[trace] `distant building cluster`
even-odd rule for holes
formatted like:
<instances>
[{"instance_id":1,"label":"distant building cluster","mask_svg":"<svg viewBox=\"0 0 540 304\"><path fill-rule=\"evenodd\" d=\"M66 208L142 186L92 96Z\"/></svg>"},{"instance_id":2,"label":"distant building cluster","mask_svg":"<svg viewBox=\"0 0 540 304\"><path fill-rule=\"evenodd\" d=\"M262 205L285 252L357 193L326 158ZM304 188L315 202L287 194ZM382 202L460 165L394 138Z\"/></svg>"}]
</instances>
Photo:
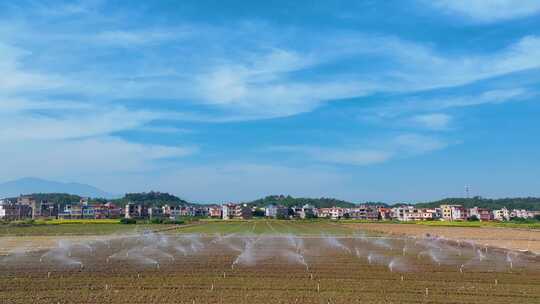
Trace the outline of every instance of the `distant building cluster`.
<instances>
[{"instance_id":1,"label":"distant building cluster","mask_svg":"<svg viewBox=\"0 0 540 304\"><path fill-rule=\"evenodd\" d=\"M205 217L222 218L222 207L218 205L204 206L174 205L176 206L165 205L158 207L144 204L128 203L124 206L118 206L112 202L102 203L89 203L88 199L83 198L79 201L62 204L54 203L44 200L37 200L31 196L21 196L14 200L0 200L0 220L12 221L16 220L37 219L117 219L121 218L134 219L153 219L155 218L176 220L182 217ZM244 208L239 208L229 212L230 218L242 217L247 219L248 213ZM251 216L251 209L249 209L249 216Z\"/></svg>"},{"instance_id":2,"label":"distant building cluster","mask_svg":"<svg viewBox=\"0 0 540 304\"><path fill-rule=\"evenodd\" d=\"M328 208L318 208L308 205L297 207L287 208L283 206L275 205L270 205L265 208L265 213L266 217L277 218L306 218L315 217L319 218L340 219L377 220L420 221L434 220L455 221L475 220L484 221L507 221L518 218L521 219L531 219L540 214L540 211L532 211L515 209L511 210L504 208L494 210L476 207L472 208L466 208L460 205L442 205L438 208L419 208L410 205L406 205L390 208L382 206L372 205L361 205L351 208L334 207Z\"/></svg>"},{"instance_id":3,"label":"distant building cluster","mask_svg":"<svg viewBox=\"0 0 540 304\"><path fill-rule=\"evenodd\" d=\"M30 219L113 219L117 218L138 219L151 219L155 218L177 220L183 217L200 217L219 218L227 220L234 219L249 219L254 216L281 219L291 219L295 218L306 219L314 218L343 219L374 220L419 221L437 220L454 221L477 220L482 221L508 221L514 219L530 219L540 215L540 211L533 211L503 208L495 210L477 207L471 208L466 208L461 205L441 205L437 208L418 208L412 205L404 205L390 208L385 206L369 205L360 205L350 208L337 207L323 208L317 208L308 204L301 206L288 207L277 204L268 205L264 208L252 207L246 204L227 203L220 205L175 205L151 206L131 202L122 207L111 202L96 204L90 204L88 200L83 198L79 201L65 204L52 203L45 200L38 201L31 196L20 196L15 201L5 200L0 200L0 219L8 221Z\"/></svg>"}]
</instances>

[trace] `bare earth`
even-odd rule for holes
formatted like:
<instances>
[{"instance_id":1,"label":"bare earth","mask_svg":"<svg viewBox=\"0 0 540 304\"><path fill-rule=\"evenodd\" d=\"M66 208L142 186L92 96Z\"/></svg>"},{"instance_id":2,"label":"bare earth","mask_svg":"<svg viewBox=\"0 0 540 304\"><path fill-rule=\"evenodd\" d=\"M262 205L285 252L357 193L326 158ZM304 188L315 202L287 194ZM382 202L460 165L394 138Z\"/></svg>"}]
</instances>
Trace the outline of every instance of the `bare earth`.
<instances>
[{"instance_id":1,"label":"bare earth","mask_svg":"<svg viewBox=\"0 0 540 304\"><path fill-rule=\"evenodd\" d=\"M457 241L471 241L481 246L494 247L512 250L523 251L529 251L540 255L540 231L534 230L505 228L483 227L479 228L473 227L437 227L420 225L365 223L350 225L360 229L377 232L398 235L403 235L419 237L424 237L428 234L432 236L441 237Z\"/></svg>"}]
</instances>

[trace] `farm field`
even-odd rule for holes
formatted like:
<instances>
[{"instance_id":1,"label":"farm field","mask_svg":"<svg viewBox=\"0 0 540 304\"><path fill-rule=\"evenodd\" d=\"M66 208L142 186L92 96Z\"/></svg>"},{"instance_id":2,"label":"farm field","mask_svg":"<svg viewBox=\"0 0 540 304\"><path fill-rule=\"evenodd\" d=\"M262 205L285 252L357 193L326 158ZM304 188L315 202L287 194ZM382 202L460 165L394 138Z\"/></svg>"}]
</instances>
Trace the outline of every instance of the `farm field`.
<instances>
[{"instance_id":1,"label":"farm field","mask_svg":"<svg viewBox=\"0 0 540 304\"><path fill-rule=\"evenodd\" d=\"M295 221L273 220L253 220L249 221L213 221L203 222L199 224L186 227L179 226L176 232L181 233L214 234L284 234L307 235L321 235L325 234L334 235L350 235L355 232L356 228L343 225L336 222L326 221Z\"/></svg>"},{"instance_id":2,"label":"farm field","mask_svg":"<svg viewBox=\"0 0 540 304\"><path fill-rule=\"evenodd\" d=\"M114 233L125 233L141 231L149 229L163 229L167 227L173 227L166 225L153 225L149 224L139 225L127 225L116 223L111 223L107 222L103 223L76 223L63 222L65 223L43 224L24 226L0 225L0 237L5 236L45 236L78 235L106 235Z\"/></svg>"},{"instance_id":3,"label":"farm field","mask_svg":"<svg viewBox=\"0 0 540 304\"><path fill-rule=\"evenodd\" d=\"M540 259L535 256L480 247L468 242L451 242L436 238L391 237L379 234L371 234L354 227L339 226L331 222L282 222L278 221L220 222L215 221L168 231L119 234L79 239L69 236L58 238L55 247L29 250L26 246L13 247L0 257L0 297L2 303L251 303L473 303L484 301L492 303L540 303Z\"/></svg>"},{"instance_id":4,"label":"farm field","mask_svg":"<svg viewBox=\"0 0 540 304\"><path fill-rule=\"evenodd\" d=\"M499 228L495 227L446 227L425 225L409 224L395 224L373 223L362 223L358 224L344 224L353 229L360 229L373 232L416 237L422 237L428 234L453 240L467 240L476 243L481 246L486 246L504 248L513 250L530 251L540 255L540 230L532 229Z\"/></svg>"}]
</instances>

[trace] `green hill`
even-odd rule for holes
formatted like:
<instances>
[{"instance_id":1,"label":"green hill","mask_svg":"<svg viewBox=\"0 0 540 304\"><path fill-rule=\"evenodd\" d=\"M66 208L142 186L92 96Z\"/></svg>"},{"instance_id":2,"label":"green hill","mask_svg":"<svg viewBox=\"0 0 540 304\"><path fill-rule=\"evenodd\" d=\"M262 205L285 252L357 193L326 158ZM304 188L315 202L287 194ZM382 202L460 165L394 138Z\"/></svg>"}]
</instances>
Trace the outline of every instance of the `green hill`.
<instances>
[{"instance_id":1,"label":"green hill","mask_svg":"<svg viewBox=\"0 0 540 304\"><path fill-rule=\"evenodd\" d=\"M471 198L448 198L432 202L421 203L417 203L416 206L422 208L431 208L438 207L442 204L455 204L462 205L467 208L477 207L493 209L499 209L505 207L509 209L517 209L536 210L540 210L540 198L531 197L523 198L512 198L490 199L479 197L478 196Z\"/></svg>"},{"instance_id":2,"label":"green hill","mask_svg":"<svg viewBox=\"0 0 540 304\"><path fill-rule=\"evenodd\" d=\"M152 192L132 193L127 193L123 198L113 201L114 203L122 206L130 202L137 204L141 204L151 206L162 206L167 204L172 206L181 205L192 205L192 204L182 199L168 193L157 192L151 191Z\"/></svg>"},{"instance_id":3,"label":"green hill","mask_svg":"<svg viewBox=\"0 0 540 304\"><path fill-rule=\"evenodd\" d=\"M346 201L330 198L295 198L291 196L277 195L272 195L264 198L253 201L248 203L249 205L259 207L265 207L271 204L278 205L282 205L287 207L298 206L302 206L308 204L318 208L327 208L335 206L340 207L354 207L355 204Z\"/></svg>"}]
</instances>

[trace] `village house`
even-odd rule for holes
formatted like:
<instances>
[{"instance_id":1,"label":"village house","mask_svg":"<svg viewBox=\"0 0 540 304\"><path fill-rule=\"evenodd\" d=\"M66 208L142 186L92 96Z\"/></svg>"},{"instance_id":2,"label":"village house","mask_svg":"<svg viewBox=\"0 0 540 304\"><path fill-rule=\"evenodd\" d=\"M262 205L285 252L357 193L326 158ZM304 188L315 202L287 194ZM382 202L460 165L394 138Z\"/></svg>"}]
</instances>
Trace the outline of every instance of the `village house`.
<instances>
[{"instance_id":1,"label":"village house","mask_svg":"<svg viewBox=\"0 0 540 304\"><path fill-rule=\"evenodd\" d=\"M276 205L270 204L272 205L268 205L265 209L265 216L269 218L282 218L280 219L288 218L289 214L288 213L288 208L280 205Z\"/></svg>"},{"instance_id":2,"label":"village house","mask_svg":"<svg viewBox=\"0 0 540 304\"><path fill-rule=\"evenodd\" d=\"M149 207L147 213L148 211L148 217L151 219L161 219L164 217L163 208L157 207Z\"/></svg>"},{"instance_id":3,"label":"village house","mask_svg":"<svg viewBox=\"0 0 540 304\"><path fill-rule=\"evenodd\" d=\"M5 200L0 200L0 219L10 221L17 220L21 220L27 218L32 218L32 210L30 206L26 205L19 204Z\"/></svg>"},{"instance_id":4,"label":"village house","mask_svg":"<svg viewBox=\"0 0 540 304\"><path fill-rule=\"evenodd\" d=\"M136 219L147 218L148 216L148 207L140 204L137 205L133 203L127 203L125 207L125 218L130 219Z\"/></svg>"},{"instance_id":5,"label":"village house","mask_svg":"<svg viewBox=\"0 0 540 304\"><path fill-rule=\"evenodd\" d=\"M519 209L513 209L510 213L510 219L516 218L525 219L529 219L534 217L534 213L533 212L522 209L518 210Z\"/></svg>"},{"instance_id":6,"label":"village house","mask_svg":"<svg viewBox=\"0 0 540 304\"><path fill-rule=\"evenodd\" d=\"M222 219L227 220L234 218L236 205L231 203L227 203L222 205Z\"/></svg>"},{"instance_id":7,"label":"village house","mask_svg":"<svg viewBox=\"0 0 540 304\"><path fill-rule=\"evenodd\" d=\"M421 220L423 219L423 215L422 210L413 206L399 206L401 207L392 208L392 216L393 218L398 220L399 221L416 221Z\"/></svg>"},{"instance_id":8,"label":"village house","mask_svg":"<svg viewBox=\"0 0 540 304\"><path fill-rule=\"evenodd\" d=\"M213 205L208 207L208 213L209 217L216 218L221 218L222 214L222 210L219 206L215 205Z\"/></svg>"},{"instance_id":9,"label":"village house","mask_svg":"<svg viewBox=\"0 0 540 304\"><path fill-rule=\"evenodd\" d=\"M441 218L442 214L442 212L440 208L428 208L424 209L420 209L420 210L422 214L422 220L436 220Z\"/></svg>"},{"instance_id":10,"label":"village house","mask_svg":"<svg viewBox=\"0 0 540 304\"><path fill-rule=\"evenodd\" d=\"M348 212L350 218L364 220L378 220L380 216L379 215L379 210L377 206L365 205L360 205L359 207L355 208L351 208Z\"/></svg>"},{"instance_id":11,"label":"village house","mask_svg":"<svg viewBox=\"0 0 540 304\"><path fill-rule=\"evenodd\" d=\"M247 219L251 219L252 217L252 209L246 204L240 204L235 206L234 214L236 218Z\"/></svg>"},{"instance_id":12,"label":"village house","mask_svg":"<svg viewBox=\"0 0 540 304\"><path fill-rule=\"evenodd\" d=\"M344 212L343 208L337 207L333 207L329 208L320 208L319 211L319 215L322 217L334 219L339 219L343 217L344 216Z\"/></svg>"},{"instance_id":13,"label":"village house","mask_svg":"<svg viewBox=\"0 0 540 304\"><path fill-rule=\"evenodd\" d=\"M462 206L460 205L442 205L440 206L442 213L442 218L443 220L452 221L456 221L467 220L468 216L468 210Z\"/></svg>"},{"instance_id":14,"label":"village house","mask_svg":"<svg viewBox=\"0 0 540 304\"><path fill-rule=\"evenodd\" d=\"M300 218L304 219L309 218L313 218L318 216L317 213L317 209L313 206L309 204L306 204L302 206L300 213Z\"/></svg>"},{"instance_id":15,"label":"village house","mask_svg":"<svg viewBox=\"0 0 540 304\"><path fill-rule=\"evenodd\" d=\"M502 208L497 210L493 210L493 219L497 221L506 221L510 220L510 213L508 209L504 207Z\"/></svg>"},{"instance_id":16,"label":"village house","mask_svg":"<svg viewBox=\"0 0 540 304\"><path fill-rule=\"evenodd\" d=\"M391 208L382 207L378 207L378 209L379 215L381 220L389 220L393 217L391 217L392 211L391 213Z\"/></svg>"},{"instance_id":17,"label":"village house","mask_svg":"<svg viewBox=\"0 0 540 304\"><path fill-rule=\"evenodd\" d=\"M490 209L484 208L474 207L469 209L469 218L471 218L476 217L478 220L483 221L488 221L493 220L493 215Z\"/></svg>"}]
</instances>

